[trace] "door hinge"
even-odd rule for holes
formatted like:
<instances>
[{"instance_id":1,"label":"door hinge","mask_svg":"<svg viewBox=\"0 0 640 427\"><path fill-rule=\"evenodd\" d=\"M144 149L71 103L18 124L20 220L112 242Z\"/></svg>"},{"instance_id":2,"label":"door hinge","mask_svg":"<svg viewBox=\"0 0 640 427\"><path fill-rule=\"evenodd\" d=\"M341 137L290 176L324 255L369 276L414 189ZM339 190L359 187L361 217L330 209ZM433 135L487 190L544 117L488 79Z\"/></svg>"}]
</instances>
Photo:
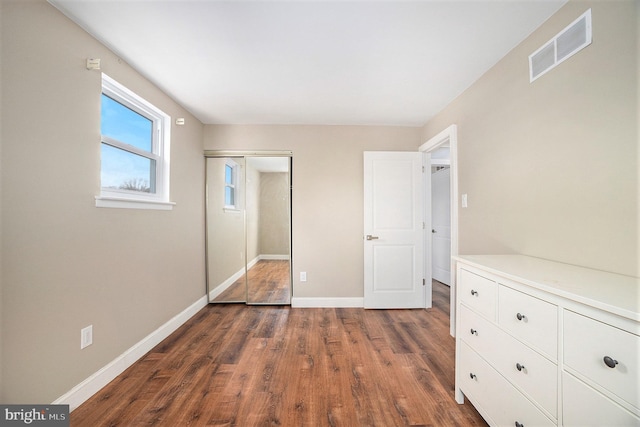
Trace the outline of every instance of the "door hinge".
<instances>
[{"instance_id":1,"label":"door hinge","mask_svg":"<svg viewBox=\"0 0 640 427\"><path fill-rule=\"evenodd\" d=\"M426 225L424 221L422 224L422 229L425 229L426 227Z\"/></svg>"},{"instance_id":2,"label":"door hinge","mask_svg":"<svg viewBox=\"0 0 640 427\"><path fill-rule=\"evenodd\" d=\"M426 280L424 277L423 279L422 283L423 281L423 286L426 286Z\"/></svg>"},{"instance_id":3,"label":"door hinge","mask_svg":"<svg viewBox=\"0 0 640 427\"><path fill-rule=\"evenodd\" d=\"M422 166L422 173L425 173L425 166Z\"/></svg>"}]
</instances>

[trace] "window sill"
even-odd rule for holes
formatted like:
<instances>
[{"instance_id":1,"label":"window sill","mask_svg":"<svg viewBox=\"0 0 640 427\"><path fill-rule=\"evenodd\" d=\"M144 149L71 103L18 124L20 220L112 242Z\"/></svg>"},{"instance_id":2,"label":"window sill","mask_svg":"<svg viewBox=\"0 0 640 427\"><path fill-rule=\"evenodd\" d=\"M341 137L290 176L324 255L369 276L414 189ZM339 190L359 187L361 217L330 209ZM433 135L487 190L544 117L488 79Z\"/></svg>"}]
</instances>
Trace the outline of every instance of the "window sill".
<instances>
[{"instance_id":1,"label":"window sill","mask_svg":"<svg viewBox=\"0 0 640 427\"><path fill-rule=\"evenodd\" d=\"M176 203L174 202L165 202L148 200L107 197L96 196L96 207L103 208L139 209L154 210L172 210Z\"/></svg>"},{"instance_id":2,"label":"window sill","mask_svg":"<svg viewBox=\"0 0 640 427\"><path fill-rule=\"evenodd\" d=\"M240 209L224 207L223 210L226 213L240 213L241 211Z\"/></svg>"}]
</instances>

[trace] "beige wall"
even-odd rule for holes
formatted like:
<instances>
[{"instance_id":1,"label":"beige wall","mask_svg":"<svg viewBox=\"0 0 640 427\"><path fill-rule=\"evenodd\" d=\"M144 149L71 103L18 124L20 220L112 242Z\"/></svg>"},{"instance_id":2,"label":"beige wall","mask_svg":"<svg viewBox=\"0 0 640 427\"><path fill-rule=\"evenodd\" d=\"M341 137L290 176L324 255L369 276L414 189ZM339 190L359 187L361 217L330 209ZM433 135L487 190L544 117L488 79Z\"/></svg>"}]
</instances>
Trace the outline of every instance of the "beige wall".
<instances>
[{"instance_id":1,"label":"beige wall","mask_svg":"<svg viewBox=\"0 0 640 427\"><path fill-rule=\"evenodd\" d=\"M458 124L459 192L468 194L469 208L460 208L460 250L462 254L515 252L630 275L638 275L638 119L637 88L638 80L637 11L634 1L599 2L577 1L569 3L426 125L423 134L424 141L451 124ZM593 44L532 83L528 79L528 56L590 7L593 15Z\"/></svg>"},{"instance_id":2,"label":"beige wall","mask_svg":"<svg viewBox=\"0 0 640 427\"><path fill-rule=\"evenodd\" d=\"M416 151L420 144L420 128L348 126L278 126L206 125L205 129L204 144L205 149L254 150L293 150L292 183L293 187L292 204L294 297L363 297L363 151L368 150ZM308 281L304 283L299 282L299 271L308 272Z\"/></svg>"},{"instance_id":3,"label":"beige wall","mask_svg":"<svg viewBox=\"0 0 640 427\"><path fill-rule=\"evenodd\" d=\"M260 255L288 255L290 251L290 236L289 219L290 215L289 204L289 173L261 173L259 227Z\"/></svg>"},{"instance_id":4,"label":"beige wall","mask_svg":"<svg viewBox=\"0 0 640 427\"><path fill-rule=\"evenodd\" d=\"M2 162L1 167L2 253L2 403L46 403L58 398L194 302L205 295L202 124L46 2L42 0L2 2ZM171 164L171 199L177 203L173 211L157 211L96 208L94 198L100 191L100 144L99 117L101 85L101 73L84 69L87 57L101 57L103 71L174 117L186 117L186 126L172 127ZM93 324L94 345L80 351L80 329Z\"/></svg>"},{"instance_id":5,"label":"beige wall","mask_svg":"<svg viewBox=\"0 0 640 427\"><path fill-rule=\"evenodd\" d=\"M260 193L262 174L251 165L250 162L245 160L247 173L246 188L246 215L247 231L246 242L247 262L250 263L260 255L260 206L261 195Z\"/></svg>"},{"instance_id":6,"label":"beige wall","mask_svg":"<svg viewBox=\"0 0 640 427\"><path fill-rule=\"evenodd\" d=\"M225 172L226 158L209 158L206 160L207 168L207 263L208 285L210 291L222 284L245 267L245 225L244 213L241 209L237 212L224 210ZM234 159L235 162L241 165L238 178L240 182L244 182L245 164L244 159Z\"/></svg>"}]
</instances>

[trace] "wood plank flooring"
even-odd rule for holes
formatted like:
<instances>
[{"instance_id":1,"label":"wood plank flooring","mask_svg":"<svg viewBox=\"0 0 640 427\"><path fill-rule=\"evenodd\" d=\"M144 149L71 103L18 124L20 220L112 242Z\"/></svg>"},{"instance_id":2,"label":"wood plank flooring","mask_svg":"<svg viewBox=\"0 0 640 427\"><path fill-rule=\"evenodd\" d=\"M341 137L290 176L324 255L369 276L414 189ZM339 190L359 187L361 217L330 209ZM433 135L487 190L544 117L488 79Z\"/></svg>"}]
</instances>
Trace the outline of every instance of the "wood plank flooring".
<instances>
[{"instance_id":1,"label":"wood plank flooring","mask_svg":"<svg viewBox=\"0 0 640 427\"><path fill-rule=\"evenodd\" d=\"M208 305L184 325L71 414L71 426L342 426L487 426L471 404L459 405L454 402L454 339L449 336L449 288L434 282L434 307L428 310L368 310L348 308L326 309L300 309L283 306L248 306L236 304Z\"/></svg>"},{"instance_id":2,"label":"wood plank flooring","mask_svg":"<svg viewBox=\"0 0 640 427\"><path fill-rule=\"evenodd\" d=\"M259 260L253 267L249 269L247 274L242 276L228 288L213 300L213 302L247 302L250 304L289 304L291 292L289 268L290 270L290 265L288 260Z\"/></svg>"}]
</instances>

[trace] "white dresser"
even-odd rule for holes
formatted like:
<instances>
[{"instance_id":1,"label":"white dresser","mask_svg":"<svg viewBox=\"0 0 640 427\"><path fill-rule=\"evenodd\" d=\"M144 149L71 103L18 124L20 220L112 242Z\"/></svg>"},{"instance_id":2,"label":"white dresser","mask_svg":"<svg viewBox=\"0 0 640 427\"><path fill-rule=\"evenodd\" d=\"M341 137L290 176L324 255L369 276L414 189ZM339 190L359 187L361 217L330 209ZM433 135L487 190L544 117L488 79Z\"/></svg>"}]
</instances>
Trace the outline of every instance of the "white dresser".
<instances>
[{"instance_id":1,"label":"white dresser","mask_svg":"<svg viewBox=\"0 0 640 427\"><path fill-rule=\"evenodd\" d=\"M491 426L519 427L556 426L640 426L640 279L519 255L470 255L457 257L456 336L456 399L460 404L467 397Z\"/></svg>"}]
</instances>

